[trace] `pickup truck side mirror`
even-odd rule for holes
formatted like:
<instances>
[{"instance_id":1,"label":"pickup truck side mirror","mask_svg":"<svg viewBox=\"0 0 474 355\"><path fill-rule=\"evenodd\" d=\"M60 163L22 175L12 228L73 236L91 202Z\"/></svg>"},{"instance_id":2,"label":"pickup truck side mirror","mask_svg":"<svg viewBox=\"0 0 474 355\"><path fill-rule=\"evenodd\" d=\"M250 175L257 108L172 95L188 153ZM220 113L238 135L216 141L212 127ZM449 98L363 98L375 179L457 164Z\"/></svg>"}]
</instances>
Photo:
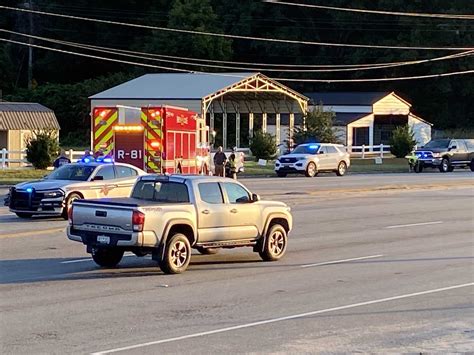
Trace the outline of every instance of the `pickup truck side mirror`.
<instances>
[{"instance_id":1,"label":"pickup truck side mirror","mask_svg":"<svg viewBox=\"0 0 474 355\"><path fill-rule=\"evenodd\" d=\"M104 180L104 177L102 176L96 176L91 180L94 181L100 181Z\"/></svg>"},{"instance_id":2,"label":"pickup truck side mirror","mask_svg":"<svg viewBox=\"0 0 474 355\"><path fill-rule=\"evenodd\" d=\"M324 154L324 151L319 151L318 154Z\"/></svg>"},{"instance_id":3,"label":"pickup truck side mirror","mask_svg":"<svg viewBox=\"0 0 474 355\"><path fill-rule=\"evenodd\" d=\"M457 146L452 146L447 150L453 150L457 149Z\"/></svg>"},{"instance_id":4,"label":"pickup truck side mirror","mask_svg":"<svg viewBox=\"0 0 474 355\"><path fill-rule=\"evenodd\" d=\"M252 202L255 202L260 201L260 196L257 194L253 193L252 196Z\"/></svg>"}]
</instances>

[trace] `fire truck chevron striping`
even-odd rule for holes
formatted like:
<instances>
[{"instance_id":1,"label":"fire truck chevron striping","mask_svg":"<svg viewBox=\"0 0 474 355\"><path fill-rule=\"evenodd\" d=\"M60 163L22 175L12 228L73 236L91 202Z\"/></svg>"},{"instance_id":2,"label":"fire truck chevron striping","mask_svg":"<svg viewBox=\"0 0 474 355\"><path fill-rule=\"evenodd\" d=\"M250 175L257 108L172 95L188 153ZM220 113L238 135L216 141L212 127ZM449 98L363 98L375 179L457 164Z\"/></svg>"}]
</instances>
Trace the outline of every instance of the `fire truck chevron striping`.
<instances>
[{"instance_id":1,"label":"fire truck chevron striping","mask_svg":"<svg viewBox=\"0 0 474 355\"><path fill-rule=\"evenodd\" d=\"M192 174L199 173L208 174L210 165L210 158L208 141L209 135L209 130L202 118L194 112L182 108L167 106L137 108L121 106L115 107L98 107L93 109L93 150L104 149L104 153L113 156L115 161L128 163L136 166L150 173L175 173Z\"/></svg>"},{"instance_id":2,"label":"fire truck chevron striping","mask_svg":"<svg viewBox=\"0 0 474 355\"><path fill-rule=\"evenodd\" d=\"M92 146L94 151L96 151L102 148L108 153L113 154L114 143L113 138L114 133L113 128L118 122L118 108L102 107L98 107L93 109L93 121L94 125L93 130L93 142Z\"/></svg>"}]
</instances>

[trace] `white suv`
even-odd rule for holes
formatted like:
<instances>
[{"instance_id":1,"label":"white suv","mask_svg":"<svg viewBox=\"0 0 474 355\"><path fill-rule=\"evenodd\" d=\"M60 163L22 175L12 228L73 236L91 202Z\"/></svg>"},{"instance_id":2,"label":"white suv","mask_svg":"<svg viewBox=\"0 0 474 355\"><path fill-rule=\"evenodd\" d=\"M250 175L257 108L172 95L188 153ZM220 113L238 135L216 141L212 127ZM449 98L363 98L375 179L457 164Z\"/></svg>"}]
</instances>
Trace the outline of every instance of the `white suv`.
<instances>
[{"instance_id":1,"label":"white suv","mask_svg":"<svg viewBox=\"0 0 474 355\"><path fill-rule=\"evenodd\" d=\"M303 174L308 177L315 177L319 172L328 171L334 172L339 176L344 175L350 165L350 156L343 145L324 143L311 143L309 144L302 144L298 146L290 153L279 157L275 163L275 172L280 177L284 177L288 174L292 173Z\"/></svg>"}]
</instances>

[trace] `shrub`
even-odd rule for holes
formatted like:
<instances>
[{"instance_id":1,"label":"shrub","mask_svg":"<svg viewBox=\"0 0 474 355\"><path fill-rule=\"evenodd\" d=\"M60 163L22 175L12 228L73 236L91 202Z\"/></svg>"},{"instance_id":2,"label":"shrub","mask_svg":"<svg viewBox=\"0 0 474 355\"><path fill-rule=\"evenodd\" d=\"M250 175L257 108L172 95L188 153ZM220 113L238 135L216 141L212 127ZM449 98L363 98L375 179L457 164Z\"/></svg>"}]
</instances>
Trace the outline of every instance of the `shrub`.
<instances>
[{"instance_id":1,"label":"shrub","mask_svg":"<svg viewBox=\"0 0 474 355\"><path fill-rule=\"evenodd\" d=\"M265 160L272 159L276 154L277 150L275 138L269 133L264 133L260 131L256 131L251 141L250 145L250 149L257 160L260 159L267 159Z\"/></svg>"},{"instance_id":2,"label":"shrub","mask_svg":"<svg viewBox=\"0 0 474 355\"><path fill-rule=\"evenodd\" d=\"M324 111L322 103L317 106L315 106L313 111L308 112L305 116L305 125L295 126L293 138L295 143L298 144L313 142L337 143L337 139L334 133L333 128L335 113L331 111Z\"/></svg>"},{"instance_id":3,"label":"shrub","mask_svg":"<svg viewBox=\"0 0 474 355\"><path fill-rule=\"evenodd\" d=\"M26 157L28 161L32 164L34 168L39 169L45 169L52 164L54 159L58 153L59 147L55 132L51 131L52 132L35 132L32 138L27 142L26 149Z\"/></svg>"},{"instance_id":4,"label":"shrub","mask_svg":"<svg viewBox=\"0 0 474 355\"><path fill-rule=\"evenodd\" d=\"M390 149L392 154L398 158L402 158L411 152L416 144L416 142L414 138L414 134L411 128L407 125L403 126L399 126L394 130L390 139Z\"/></svg>"}]
</instances>

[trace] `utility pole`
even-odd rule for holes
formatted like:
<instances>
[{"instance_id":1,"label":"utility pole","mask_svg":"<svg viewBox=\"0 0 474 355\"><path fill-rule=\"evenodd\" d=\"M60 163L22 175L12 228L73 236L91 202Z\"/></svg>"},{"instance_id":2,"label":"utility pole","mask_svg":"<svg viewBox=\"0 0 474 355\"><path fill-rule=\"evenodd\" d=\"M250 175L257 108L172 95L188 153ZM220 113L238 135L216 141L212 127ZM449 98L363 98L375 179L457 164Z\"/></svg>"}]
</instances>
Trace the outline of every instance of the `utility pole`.
<instances>
[{"instance_id":1,"label":"utility pole","mask_svg":"<svg viewBox=\"0 0 474 355\"><path fill-rule=\"evenodd\" d=\"M33 71L33 47L31 46L33 42L33 38L29 38L29 42L30 46L28 48L28 89L32 89ZM29 13L29 32L32 36L34 33L33 18L33 14ZM33 0L27 0L29 1L24 4L26 8L31 9L29 10L33 9Z\"/></svg>"}]
</instances>

